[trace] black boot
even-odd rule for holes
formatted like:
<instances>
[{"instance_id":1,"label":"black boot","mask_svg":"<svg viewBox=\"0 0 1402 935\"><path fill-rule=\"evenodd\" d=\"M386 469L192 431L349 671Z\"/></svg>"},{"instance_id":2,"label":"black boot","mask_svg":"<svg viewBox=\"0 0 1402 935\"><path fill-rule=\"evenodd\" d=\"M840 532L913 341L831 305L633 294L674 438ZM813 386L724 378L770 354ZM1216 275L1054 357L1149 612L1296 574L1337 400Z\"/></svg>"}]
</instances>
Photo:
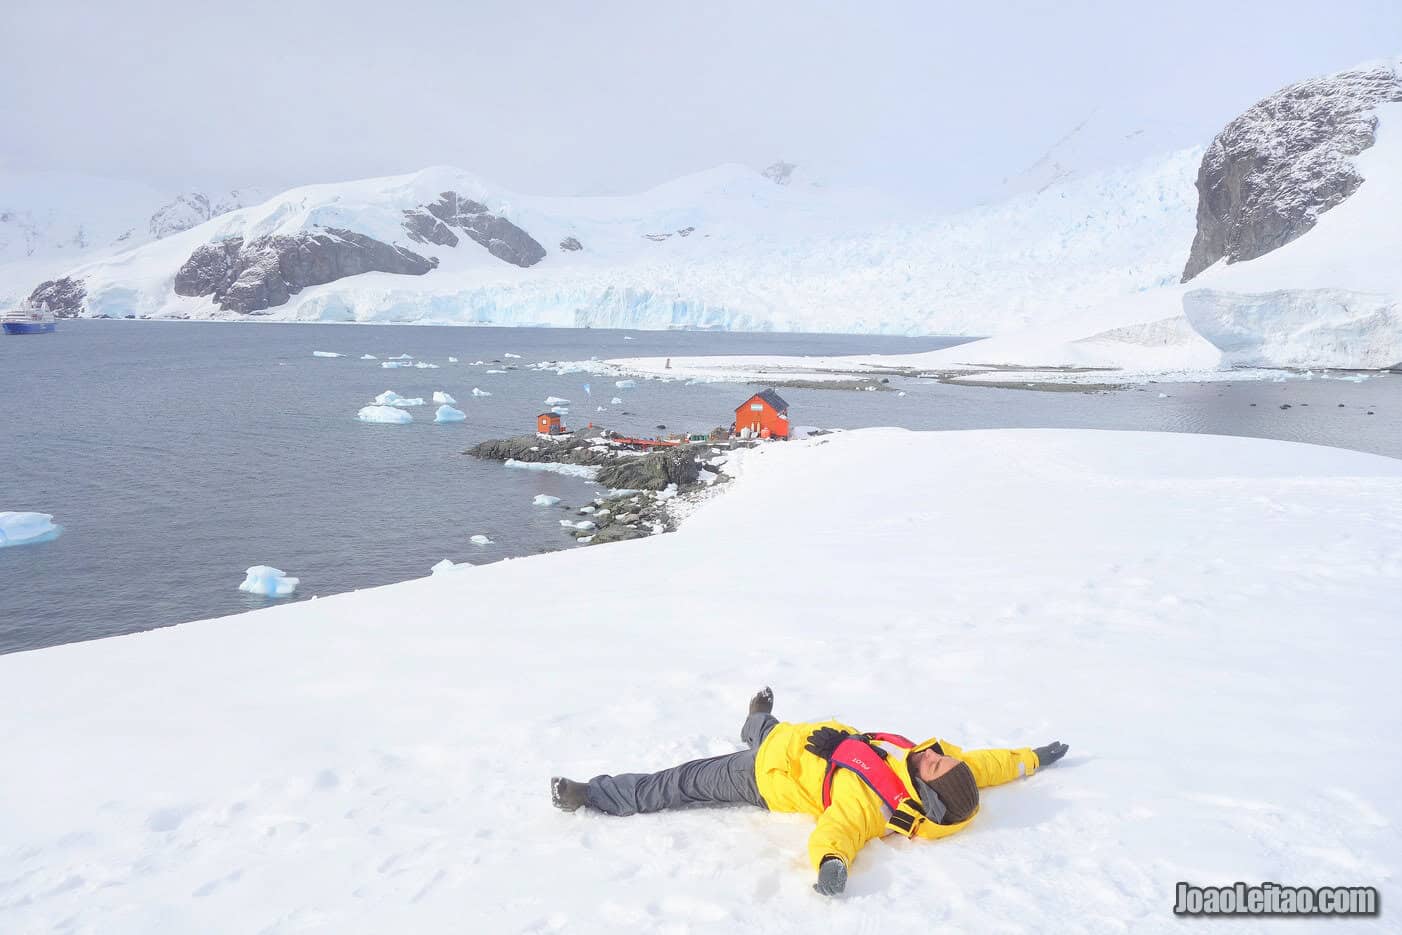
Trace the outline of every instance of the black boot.
<instances>
[{"instance_id":1,"label":"black boot","mask_svg":"<svg viewBox=\"0 0 1402 935\"><path fill-rule=\"evenodd\" d=\"M749 714L762 713L772 713L774 700L773 692L771 688L766 686L753 696L749 705Z\"/></svg>"},{"instance_id":2,"label":"black boot","mask_svg":"<svg viewBox=\"0 0 1402 935\"><path fill-rule=\"evenodd\" d=\"M551 793L552 803L555 807L565 811L572 812L587 804L587 784L576 782L564 777L551 777Z\"/></svg>"}]
</instances>

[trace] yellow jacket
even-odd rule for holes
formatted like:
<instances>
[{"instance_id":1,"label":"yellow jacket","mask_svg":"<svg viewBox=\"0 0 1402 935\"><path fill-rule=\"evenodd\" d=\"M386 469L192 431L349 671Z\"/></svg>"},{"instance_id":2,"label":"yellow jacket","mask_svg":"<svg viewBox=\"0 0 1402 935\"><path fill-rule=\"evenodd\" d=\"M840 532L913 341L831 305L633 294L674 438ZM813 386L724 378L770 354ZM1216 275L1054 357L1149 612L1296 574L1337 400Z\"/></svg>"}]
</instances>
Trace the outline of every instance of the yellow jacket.
<instances>
[{"instance_id":1,"label":"yellow jacket","mask_svg":"<svg viewBox=\"0 0 1402 935\"><path fill-rule=\"evenodd\" d=\"M828 854L840 857L850 866L863 845L887 832L887 812L879 796L849 770L838 770L831 785L831 807L823 809L822 788L828 761L804 749L809 735L818 728L831 727L857 734L856 729L836 721L806 723L779 723L771 729L756 753L756 775L758 791L771 811L813 814L819 819L808 843L809 858L815 869ZM1035 772L1040 763L1031 748L966 750L932 737L913 748L910 752L926 749L938 742L944 753L968 764L979 787L998 785ZM941 838L963 830L978 811L959 824L941 825L927 820L918 826L916 837ZM913 797L917 797L903 756L896 752L886 760Z\"/></svg>"}]
</instances>

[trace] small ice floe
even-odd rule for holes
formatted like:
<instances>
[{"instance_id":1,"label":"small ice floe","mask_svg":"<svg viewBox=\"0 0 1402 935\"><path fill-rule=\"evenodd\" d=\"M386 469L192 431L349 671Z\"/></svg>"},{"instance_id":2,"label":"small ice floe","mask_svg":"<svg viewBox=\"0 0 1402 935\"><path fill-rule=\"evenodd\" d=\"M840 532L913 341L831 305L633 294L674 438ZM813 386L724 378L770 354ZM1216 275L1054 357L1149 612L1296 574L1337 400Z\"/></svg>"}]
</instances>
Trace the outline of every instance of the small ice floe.
<instances>
[{"instance_id":1,"label":"small ice floe","mask_svg":"<svg viewBox=\"0 0 1402 935\"><path fill-rule=\"evenodd\" d=\"M439 369L439 365L423 361L414 362L414 367L420 369Z\"/></svg>"},{"instance_id":2,"label":"small ice floe","mask_svg":"<svg viewBox=\"0 0 1402 935\"><path fill-rule=\"evenodd\" d=\"M374 405L387 406L412 407L424 405L424 399L420 397L410 398L403 397L391 390L386 390L373 399Z\"/></svg>"},{"instance_id":3,"label":"small ice floe","mask_svg":"<svg viewBox=\"0 0 1402 935\"><path fill-rule=\"evenodd\" d=\"M583 520L576 522L568 520L560 520L561 527L570 528L583 531L591 531L597 529L597 524L588 520Z\"/></svg>"},{"instance_id":4,"label":"small ice floe","mask_svg":"<svg viewBox=\"0 0 1402 935\"><path fill-rule=\"evenodd\" d=\"M434 391L432 395L432 402L442 404L452 404L457 401L451 395L444 391Z\"/></svg>"},{"instance_id":5,"label":"small ice floe","mask_svg":"<svg viewBox=\"0 0 1402 935\"><path fill-rule=\"evenodd\" d=\"M596 513L597 507L591 505L587 505L580 508L578 512L585 515Z\"/></svg>"},{"instance_id":6,"label":"small ice floe","mask_svg":"<svg viewBox=\"0 0 1402 935\"><path fill-rule=\"evenodd\" d=\"M360 359L363 360L376 360L378 359L375 355L369 354L363 354Z\"/></svg>"},{"instance_id":7,"label":"small ice floe","mask_svg":"<svg viewBox=\"0 0 1402 935\"><path fill-rule=\"evenodd\" d=\"M471 394L475 397L488 397L492 395L492 393L487 391L481 390L480 388L474 387Z\"/></svg>"},{"instance_id":8,"label":"small ice floe","mask_svg":"<svg viewBox=\"0 0 1402 935\"><path fill-rule=\"evenodd\" d=\"M245 580L238 586L239 590L268 597L279 598L292 595L299 584L299 578L286 576L282 570L269 566L252 566L246 570Z\"/></svg>"},{"instance_id":9,"label":"small ice floe","mask_svg":"<svg viewBox=\"0 0 1402 935\"><path fill-rule=\"evenodd\" d=\"M447 357L447 362L450 363L455 364L459 362L458 358L451 356Z\"/></svg>"},{"instance_id":10,"label":"small ice floe","mask_svg":"<svg viewBox=\"0 0 1402 935\"><path fill-rule=\"evenodd\" d=\"M606 411L605 407L601 406L597 406L595 411L602 412Z\"/></svg>"},{"instance_id":11,"label":"small ice floe","mask_svg":"<svg viewBox=\"0 0 1402 935\"><path fill-rule=\"evenodd\" d=\"M561 502L561 498L545 494L539 494L534 497L532 503L536 506L553 506Z\"/></svg>"},{"instance_id":12,"label":"small ice floe","mask_svg":"<svg viewBox=\"0 0 1402 935\"><path fill-rule=\"evenodd\" d=\"M631 336L626 335L622 337L625 340L632 340L635 339Z\"/></svg>"},{"instance_id":13,"label":"small ice floe","mask_svg":"<svg viewBox=\"0 0 1402 935\"><path fill-rule=\"evenodd\" d=\"M575 541L577 545L586 545L593 541L594 535L590 535L586 536L577 537Z\"/></svg>"},{"instance_id":14,"label":"small ice floe","mask_svg":"<svg viewBox=\"0 0 1402 935\"><path fill-rule=\"evenodd\" d=\"M544 400L544 405L549 406L567 406L571 404L571 400L551 395Z\"/></svg>"},{"instance_id":15,"label":"small ice floe","mask_svg":"<svg viewBox=\"0 0 1402 935\"><path fill-rule=\"evenodd\" d=\"M451 406L445 404L440 406L436 411L434 423L451 423L464 421L466 417L464 412Z\"/></svg>"},{"instance_id":16,"label":"small ice floe","mask_svg":"<svg viewBox=\"0 0 1402 935\"><path fill-rule=\"evenodd\" d=\"M361 422L388 424L408 424L413 422L413 416L403 409L392 406L366 406L359 410L358 417Z\"/></svg>"},{"instance_id":17,"label":"small ice floe","mask_svg":"<svg viewBox=\"0 0 1402 935\"><path fill-rule=\"evenodd\" d=\"M636 381L629 379L616 381L615 384L616 388L623 389L627 389L636 388Z\"/></svg>"},{"instance_id":18,"label":"small ice floe","mask_svg":"<svg viewBox=\"0 0 1402 935\"><path fill-rule=\"evenodd\" d=\"M1157 398L1162 399L1170 398L1168 394L1161 392L1157 394Z\"/></svg>"},{"instance_id":19,"label":"small ice floe","mask_svg":"<svg viewBox=\"0 0 1402 935\"><path fill-rule=\"evenodd\" d=\"M677 484L673 483L656 493L656 499L660 501L671 499L678 495L678 489Z\"/></svg>"},{"instance_id":20,"label":"small ice floe","mask_svg":"<svg viewBox=\"0 0 1402 935\"><path fill-rule=\"evenodd\" d=\"M475 544L481 546L492 544L494 543L488 536L481 534L477 534L470 537L470 541Z\"/></svg>"},{"instance_id":21,"label":"small ice floe","mask_svg":"<svg viewBox=\"0 0 1402 935\"><path fill-rule=\"evenodd\" d=\"M521 355L509 352L503 353L503 358L509 358L520 359Z\"/></svg>"},{"instance_id":22,"label":"small ice floe","mask_svg":"<svg viewBox=\"0 0 1402 935\"><path fill-rule=\"evenodd\" d=\"M340 353L324 351L313 351L313 356L321 358L339 358L345 355Z\"/></svg>"},{"instance_id":23,"label":"small ice floe","mask_svg":"<svg viewBox=\"0 0 1402 935\"><path fill-rule=\"evenodd\" d=\"M61 534L63 527L52 522L52 515L38 512L8 511L0 511L0 548L45 542L56 538Z\"/></svg>"},{"instance_id":24,"label":"small ice floe","mask_svg":"<svg viewBox=\"0 0 1402 935\"><path fill-rule=\"evenodd\" d=\"M488 369L485 373L492 374L503 374L507 372L507 371L499 369Z\"/></svg>"},{"instance_id":25,"label":"small ice floe","mask_svg":"<svg viewBox=\"0 0 1402 935\"><path fill-rule=\"evenodd\" d=\"M412 355L405 354L401 354L386 359L393 360L412 360L414 359Z\"/></svg>"},{"instance_id":26,"label":"small ice floe","mask_svg":"<svg viewBox=\"0 0 1402 935\"><path fill-rule=\"evenodd\" d=\"M570 411L569 407L557 406L553 406L549 411L554 414L561 415L568 415Z\"/></svg>"},{"instance_id":27,"label":"small ice floe","mask_svg":"<svg viewBox=\"0 0 1402 935\"><path fill-rule=\"evenodd\" d=\"M458 566L450 560L445 558L431 567L431 575L439 575L451 571Z\"/></svg>"},{"instance_id":28,"label":"small ice floe","mask_svg":"<svg viewBox=\"0 0 1402 935\"><path fill-rule=\"evenodd\" d=\"M615 396L610 399L610 405L622 405L624 401L623 401L621 397Z\"/></svg>"},{"instance_id":29,"label":"small ice floe","mask_svg":"<svg viewBox=\"0 0 1402 935\"><path fill-rule=\"evenodd\" d=\"M387 369L407 367L412 367L412 364L407 362L401 361L388 360L380 362L381 367Z\"/></svg>"},{"instance_id":30,"label":"small ice floe","mask_svg":"<svg viewBox=\"0 0 1402 935\"><path fill-rule=\"evenodd\" d=\"M904 397L908 394L904 391L899 391L897 394L898 397Z\"/></svg>"},{"instance_id":31,"label":"small ice floe","mask_svg":"<svg viewBox=\"0 0 1402 935\"><path fill-rule=\"evenodd\" d=\"M468 365L470 366L483 366L486 362L480 359Z\"/></svg>"}]
</instances>

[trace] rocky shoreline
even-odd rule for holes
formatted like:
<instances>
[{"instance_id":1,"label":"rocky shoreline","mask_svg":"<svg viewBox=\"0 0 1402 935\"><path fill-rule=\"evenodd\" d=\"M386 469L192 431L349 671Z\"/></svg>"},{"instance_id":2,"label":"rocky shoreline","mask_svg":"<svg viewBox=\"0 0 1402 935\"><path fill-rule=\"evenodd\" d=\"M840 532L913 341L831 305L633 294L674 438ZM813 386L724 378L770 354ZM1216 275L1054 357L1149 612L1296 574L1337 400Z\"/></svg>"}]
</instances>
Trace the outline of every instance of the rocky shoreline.
<instances>
[{"instance_id":1,"label":"rocky shoreline","mask_svg":"<svg viewBox=\"0 0 1402 935\"><path fill-rule=\"evenodd\" d=\"M590 469L593 480L610 490L583 505L554 504L560 509L572 511L577 519L561 519L561 527L581 545L591 545L641 538L677 529L676 503L700 497L714 485L729 479L719 469L729 457L731 444L683 444L646 452L629 450L612 442L613 433L596 428L558 436L530 435L484 441L463 452L467 455L485 460L534 465L562 465Z\"/></svg>"}]
</instances>

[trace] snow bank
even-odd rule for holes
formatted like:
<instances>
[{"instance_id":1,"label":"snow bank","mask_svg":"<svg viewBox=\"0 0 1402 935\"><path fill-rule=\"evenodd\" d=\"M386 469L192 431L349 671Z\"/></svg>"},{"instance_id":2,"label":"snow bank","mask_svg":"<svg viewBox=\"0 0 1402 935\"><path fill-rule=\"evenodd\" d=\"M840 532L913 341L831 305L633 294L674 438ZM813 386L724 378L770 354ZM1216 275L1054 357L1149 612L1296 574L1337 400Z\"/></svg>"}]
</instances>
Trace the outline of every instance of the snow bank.
<instances>
[{"instance_id":1,"label":"snow bank","mask_svg":"<svg viewBox=\"0 0 1402 935\"><path fill-rule=\"evenodd\" d=\"M555 473L571 476L584 478L592 480L597 476L599 468L594 466L552 463L525 462L514 459L509 459L504 462L505 466L514 468Z\"/></svg>"},{"instance_id":2,"label":"snow bank","mask_svg":"<svg viewBox=\"0 0 1402 935\"><path fill-rule=\"evenodd\" d=\"M0 548L28 544L35 544L52 540L61 534L63 527L53 523L51 514L17 511L0 511Z\"/></svg>"},{"instance_id":3,"label":"snow bank","mask_svg":"<svg viewBox=\"0 0 1402 935\"><path fill-rule=\"evenodd\" d=\"M451 395L443 391L434 391L432 395L432 402L442 404L453 404L457 401Z\"/></svg>"},{"instance_id":4,"label":"snow bank","mask_svg":"<svg viewBox=\"0 0 1402 935\"><path fill-rule=\"evenodd\" d=\"M362 422L392 424L408 424L413 422L413 416L403 409L392 406L366 406L359 410L357 418Z\"/></svg>"},{"instance_id":5,"label":"snow bank","mask_svg":"<svg viewBox=\"0 0 1402 935\"><path fill-rule=\"evenodd\" d=\"M867 429L745 452L736 479L670 536L538 556L148 633L0 657L0 709L26 714L0 719L7 793L0 801L5 930L147 932L348 931L807 932L1183 931L1170 911L1176 880L1378 884L1385 915L1346 923L1349 930L1387 932L1402 894L1395 829L1402 825L1402 753L1390 742L1399 705L1395 616L1402 599L1402 462L1331 449L1215 436L1076 431L905 432ZM617 819L550 808L547 777L647 769L735 750L749 694L772 682L781 718L824 719L978 746L1070 743L1067 760L1028 779L990 790L971 829L945 841L876 840L858 856L844 900L819 899L803 854L813 820L740 807L704 808ZM514 745L484 768L484 725ZM619 599L651 584L668 610ZM736 529L750 554L783 558L784 575L769 561L736 561ZM668 614L704 619L705 637L664 623ZM929 679L875 678L914 666L933 672ZM1247 932L1263 922L1202 923Z\"/></svg>"},{"instance_id":6,"label":"snow bank","mask_svg":"<svg viewBox=\"0 0 1402 935\"><path fill-rule=\"evenodd\" d=\"M238 586L239 590L258 595L276 598L287 597L294 593L299 583L299 578L286 576L284 572L274 566L252 566L246 570L245 580Z\"/></svg>"},{"instance_id":7,"label":"snow bank","mask_svg":"<svg viewBox=\"0 0 1402 935\"><path fill-rule=\"evenodd\" d=\"M436 411L434 423L447 423L464 421L466 417L464 412L451 406L445 404L440 406Z\"/></svg>"}]
</instances>

